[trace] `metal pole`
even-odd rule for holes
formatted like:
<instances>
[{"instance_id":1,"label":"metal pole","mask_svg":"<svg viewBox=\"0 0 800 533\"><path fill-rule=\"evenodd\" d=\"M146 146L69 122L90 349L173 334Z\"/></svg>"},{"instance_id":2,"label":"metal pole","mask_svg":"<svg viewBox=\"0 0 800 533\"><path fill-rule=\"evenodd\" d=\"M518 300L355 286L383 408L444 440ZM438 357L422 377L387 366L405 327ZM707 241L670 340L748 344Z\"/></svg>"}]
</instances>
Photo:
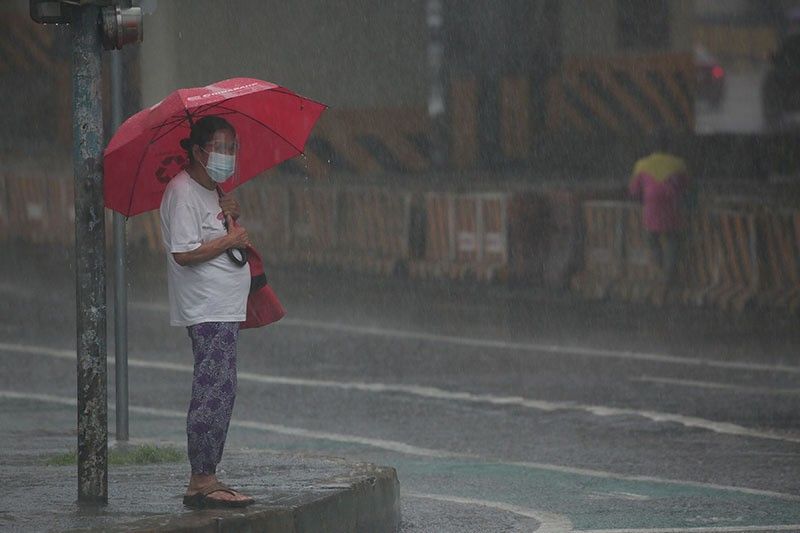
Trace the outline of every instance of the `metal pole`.
<instances>
[{"instance_id":1,"label":"metal pole","mask_svg":"<svg viewBox=\"0 0 800 533\"><path fill-rule=\"evenodd\" d=\"M101 98L101 38L98 25L99 9L96 5L75 6L73 25L73 164L75 187L76 272L77 306L78 501L82 503L107 504L107 452L108 436L107 421L106 298L105 234L102 171L102 154L103 132Z\"/></svg>"},{"instance_id":2,"label":"metal pole","mask_svg":"<svg viewBox=\"0 0 800 533\"><path fill-rule=\"evenodd\" d=\"M113 216L115 288L115 356L116 438L118 442L125 442L129 440L128 393L127 301L126 255L126 246L125 217L114 211ZM121 50L112 51L111 64L111 80L112 128L115 132L123 122L122 87L123 79ZM125 8L124 2L120 4Z\"/></svg>"},{"instance_id":3,"label":"metal pole","mask_svg":"<svg viewBox=\"0 0 800 533\"><path fill-rule=\"evenodd\" d=\"M431 158L433 167L438 170L444 169L448 158L446 112L446 93L444 48L443 35L443 25L444 9L443 0L426 0L426 14L429 40L427 49L429 77L428 112L431 123Z\"/></svg>"}]
</instances>

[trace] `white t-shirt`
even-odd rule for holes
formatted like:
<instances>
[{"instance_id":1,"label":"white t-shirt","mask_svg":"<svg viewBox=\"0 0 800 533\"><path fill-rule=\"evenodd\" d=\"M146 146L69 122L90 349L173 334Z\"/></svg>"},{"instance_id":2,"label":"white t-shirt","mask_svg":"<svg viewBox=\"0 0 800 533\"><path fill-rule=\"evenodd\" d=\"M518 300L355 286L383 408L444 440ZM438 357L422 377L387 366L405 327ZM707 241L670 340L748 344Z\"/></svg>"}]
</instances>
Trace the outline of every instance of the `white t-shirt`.
<instances>
[{"instance_id":1,"label":"white t-shirt","mask_svg":"<svg viewBox=\"0 0 800 533\"><path fill-rule=\"evenodd\" d=\"M163 240L167 253L170 312L170 323L174 326L187 326L207 322L240 322L246 319L246 305L250 284L250 270L248 266L239 267L224 253L206 262L191 266L179 266L171 253L192 251L204 243L226 235L217 191L205 189L184 171L173 178L168 185L161 202L160 215Z\"/></svg>"}]
</instances>

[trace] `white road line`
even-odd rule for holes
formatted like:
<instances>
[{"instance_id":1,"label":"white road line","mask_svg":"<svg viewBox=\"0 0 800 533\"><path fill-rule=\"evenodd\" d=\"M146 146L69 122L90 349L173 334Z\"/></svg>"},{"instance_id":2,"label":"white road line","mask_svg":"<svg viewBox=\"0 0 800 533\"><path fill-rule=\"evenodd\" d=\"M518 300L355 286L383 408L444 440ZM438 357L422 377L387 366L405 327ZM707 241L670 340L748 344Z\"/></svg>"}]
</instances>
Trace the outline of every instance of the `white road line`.
<instances>
[{"instance_id":1,"label":"white road line","mask_svg":"<svg viewBox=\"0 0 800 533\"><path fill-rule=\"evenodd\" d=\"M642 376L637 378L631 378L632 381L637 381L671 385L711 389L728 390L736 392L740 392L769 395L786 395L793 396L800 395L800 388L778 388L756 387L713 382L646 376Z\"/></svg>"},{"instance_id":2,"label":"white road line","mask_svg":"<svg viewBox=\"0 0 800 533\"><path fill-rule=\"evenodd\" d=\"M552 513L543 512L501 502L469 498L465 498L449 495L408 492L402 492L400 497L407 497L432 500L474 506L484 507L498 510L537 520L541 524L535 531L538 533L560 533L573 531L573 526L570 520L566 517Z\"/></svg>"},{"instance_id":3,"label":"white road line","mask_svg":"<svg viewBox=\"0 0 800 533\"><path fill-rule=\"evenodd\" d=\"M792 525L754 526L712 526L706 527L672 528L640 529L611 529L573 530L577 533L734 533L763 532L770 533L782 531L796 532L800 531L800 524Z\"/></svg>"},{"instance_id":4,"label":"white road line","mask_svg":"<svg viewBox=\"0 0 800 533\"><path fill-rule=\"evenodd\" d=\"M561 410L580 411L603 417L612 416L631 416L642 417L657 423L675 423L685 427L696 428L726 435L800 443L800 436L750 428L727 422L721 422L695 417L649 410L643 410L565 402L529 399L517 396L500 396L443 390L435 387L410 385L356 382L345 382L276 376L247 372L238 372L238 380L277 385L339 389L373 393L400 393L432 399L506 406L515 406L549 412ZM20 344L0 343L0 351L13 351L66 359L75 361L75 351L64 350ZM189 365L129 358L128 363L130 367L135 367L182 372L192 374L194 368ZM108 358L108 364L114 364L114 358Z\"/></svg>"},{"instance_id":5,"label":"white road line","mask_svg":"<svg viewBox=\"0 0 800 533\"><path fill-rule=\"evenodd\" d=\"M450 336L373 327L355 326L311 320L285 319L276 324L285 326L312 328L367 335L446 343L463 346L556 354L644 361L685 365L756 371L774 371L800 374L800 366L772 365L758 363L723 361L674 356L673 355L601 349L573 346L567 346L533 343L524 343Z\"/></svg>"},{"instance_id":6,"label":"white road line","mask_svg":"<svg viewBox=\"0 0 800 533\"><path fill-rule=\"evenodd\" d=\"M532 462L516 462L502 461L471 454L426 448L397 441L318 431L261 422L232 419L232 426L280 434L289 436L367 446L408 455L431 458L459 459L531 469L598 478L695 487L800 502L800 495L743 487L661 478L650 476L627 475L604 471ZM76 399L42 394L0 390L0 398L30 400L73 406L77 404ZM187 414L183 411L135 406L128 406L131 412L160 417L185 420ZM114 404L109 402L109 409L114 409Z\"/></svg>"},{"instance_id":7,"label":"white road line","mask_svg":"<svg viewBox=\"0 0 800 533\"><path fill-rule=\"evenodd\" d=\"M497 340L459 337L420 332L365 326L350 325L333 322L292 318L284 318L272 327L294 327L334 331L343 333L444 343L471 347L579 356L643 361L693 366L753 371L779 372L800 374L800 366L736 361L713 360L643 352L610 350L575 346L567 346L547 344L512 342ZM169 307L162 303L130 302L129 307L143 310L167 312Z\"/></svg>"},{"instance_id":8,"label":"white road line","mask_svg":"<svg viewBox=\"0 0 800 533\"><path fill-rule=\"evenodd\" d=\"M614 491L612 492L592 492L588 494L589 499L596 500L613 500L636 501L648 501L653 499L649 496L621 491Z\"/></svg>"}]
</instances>

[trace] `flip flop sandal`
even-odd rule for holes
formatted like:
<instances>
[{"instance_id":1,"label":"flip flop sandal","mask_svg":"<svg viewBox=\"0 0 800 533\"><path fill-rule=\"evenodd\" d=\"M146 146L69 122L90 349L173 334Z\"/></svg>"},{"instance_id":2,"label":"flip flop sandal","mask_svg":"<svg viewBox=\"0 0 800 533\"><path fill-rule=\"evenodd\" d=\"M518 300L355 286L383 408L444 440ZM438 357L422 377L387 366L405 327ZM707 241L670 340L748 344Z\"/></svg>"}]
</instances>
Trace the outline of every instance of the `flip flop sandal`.
<instances>
[{"instance_id":1,"label":"flip flop sandal","mask_svg":"<svg viewBox=\"0 0 800 533\"><path fill-rule=\"evenodd\" d=\"M217 482L191 495L185 495L183 498L183 504L187 507L194 509L223 508L238 508L245 507L255 502L254 498L249 498L245 500L223 500L215 498L210 498L209 495L215 492L226 492L234 497L238 492L220 482Z\"/></svg>"}]
</instances>

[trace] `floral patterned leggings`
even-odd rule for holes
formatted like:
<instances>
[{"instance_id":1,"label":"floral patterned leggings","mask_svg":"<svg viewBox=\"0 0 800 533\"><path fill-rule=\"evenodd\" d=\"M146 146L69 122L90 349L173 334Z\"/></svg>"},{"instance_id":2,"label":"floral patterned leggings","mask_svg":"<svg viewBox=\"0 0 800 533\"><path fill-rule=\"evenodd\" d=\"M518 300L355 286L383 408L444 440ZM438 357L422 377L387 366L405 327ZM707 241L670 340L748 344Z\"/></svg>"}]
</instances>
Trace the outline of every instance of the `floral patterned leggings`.
<instances>
[{"instance_id":1,"label":"floral patterned leggings","mask_svg":"<svg viewBox=\"0 0 800 533\"><path fill-rule=\"evenodd\" d=\"M237 385L236 357L239 323L233 322L208 322L187 327L194 355L194 369L192 389L192 397L189 407L187 419L188 452L192 474L214 474L221 459L235 400Z\"/></svg>"}]
</instances>

